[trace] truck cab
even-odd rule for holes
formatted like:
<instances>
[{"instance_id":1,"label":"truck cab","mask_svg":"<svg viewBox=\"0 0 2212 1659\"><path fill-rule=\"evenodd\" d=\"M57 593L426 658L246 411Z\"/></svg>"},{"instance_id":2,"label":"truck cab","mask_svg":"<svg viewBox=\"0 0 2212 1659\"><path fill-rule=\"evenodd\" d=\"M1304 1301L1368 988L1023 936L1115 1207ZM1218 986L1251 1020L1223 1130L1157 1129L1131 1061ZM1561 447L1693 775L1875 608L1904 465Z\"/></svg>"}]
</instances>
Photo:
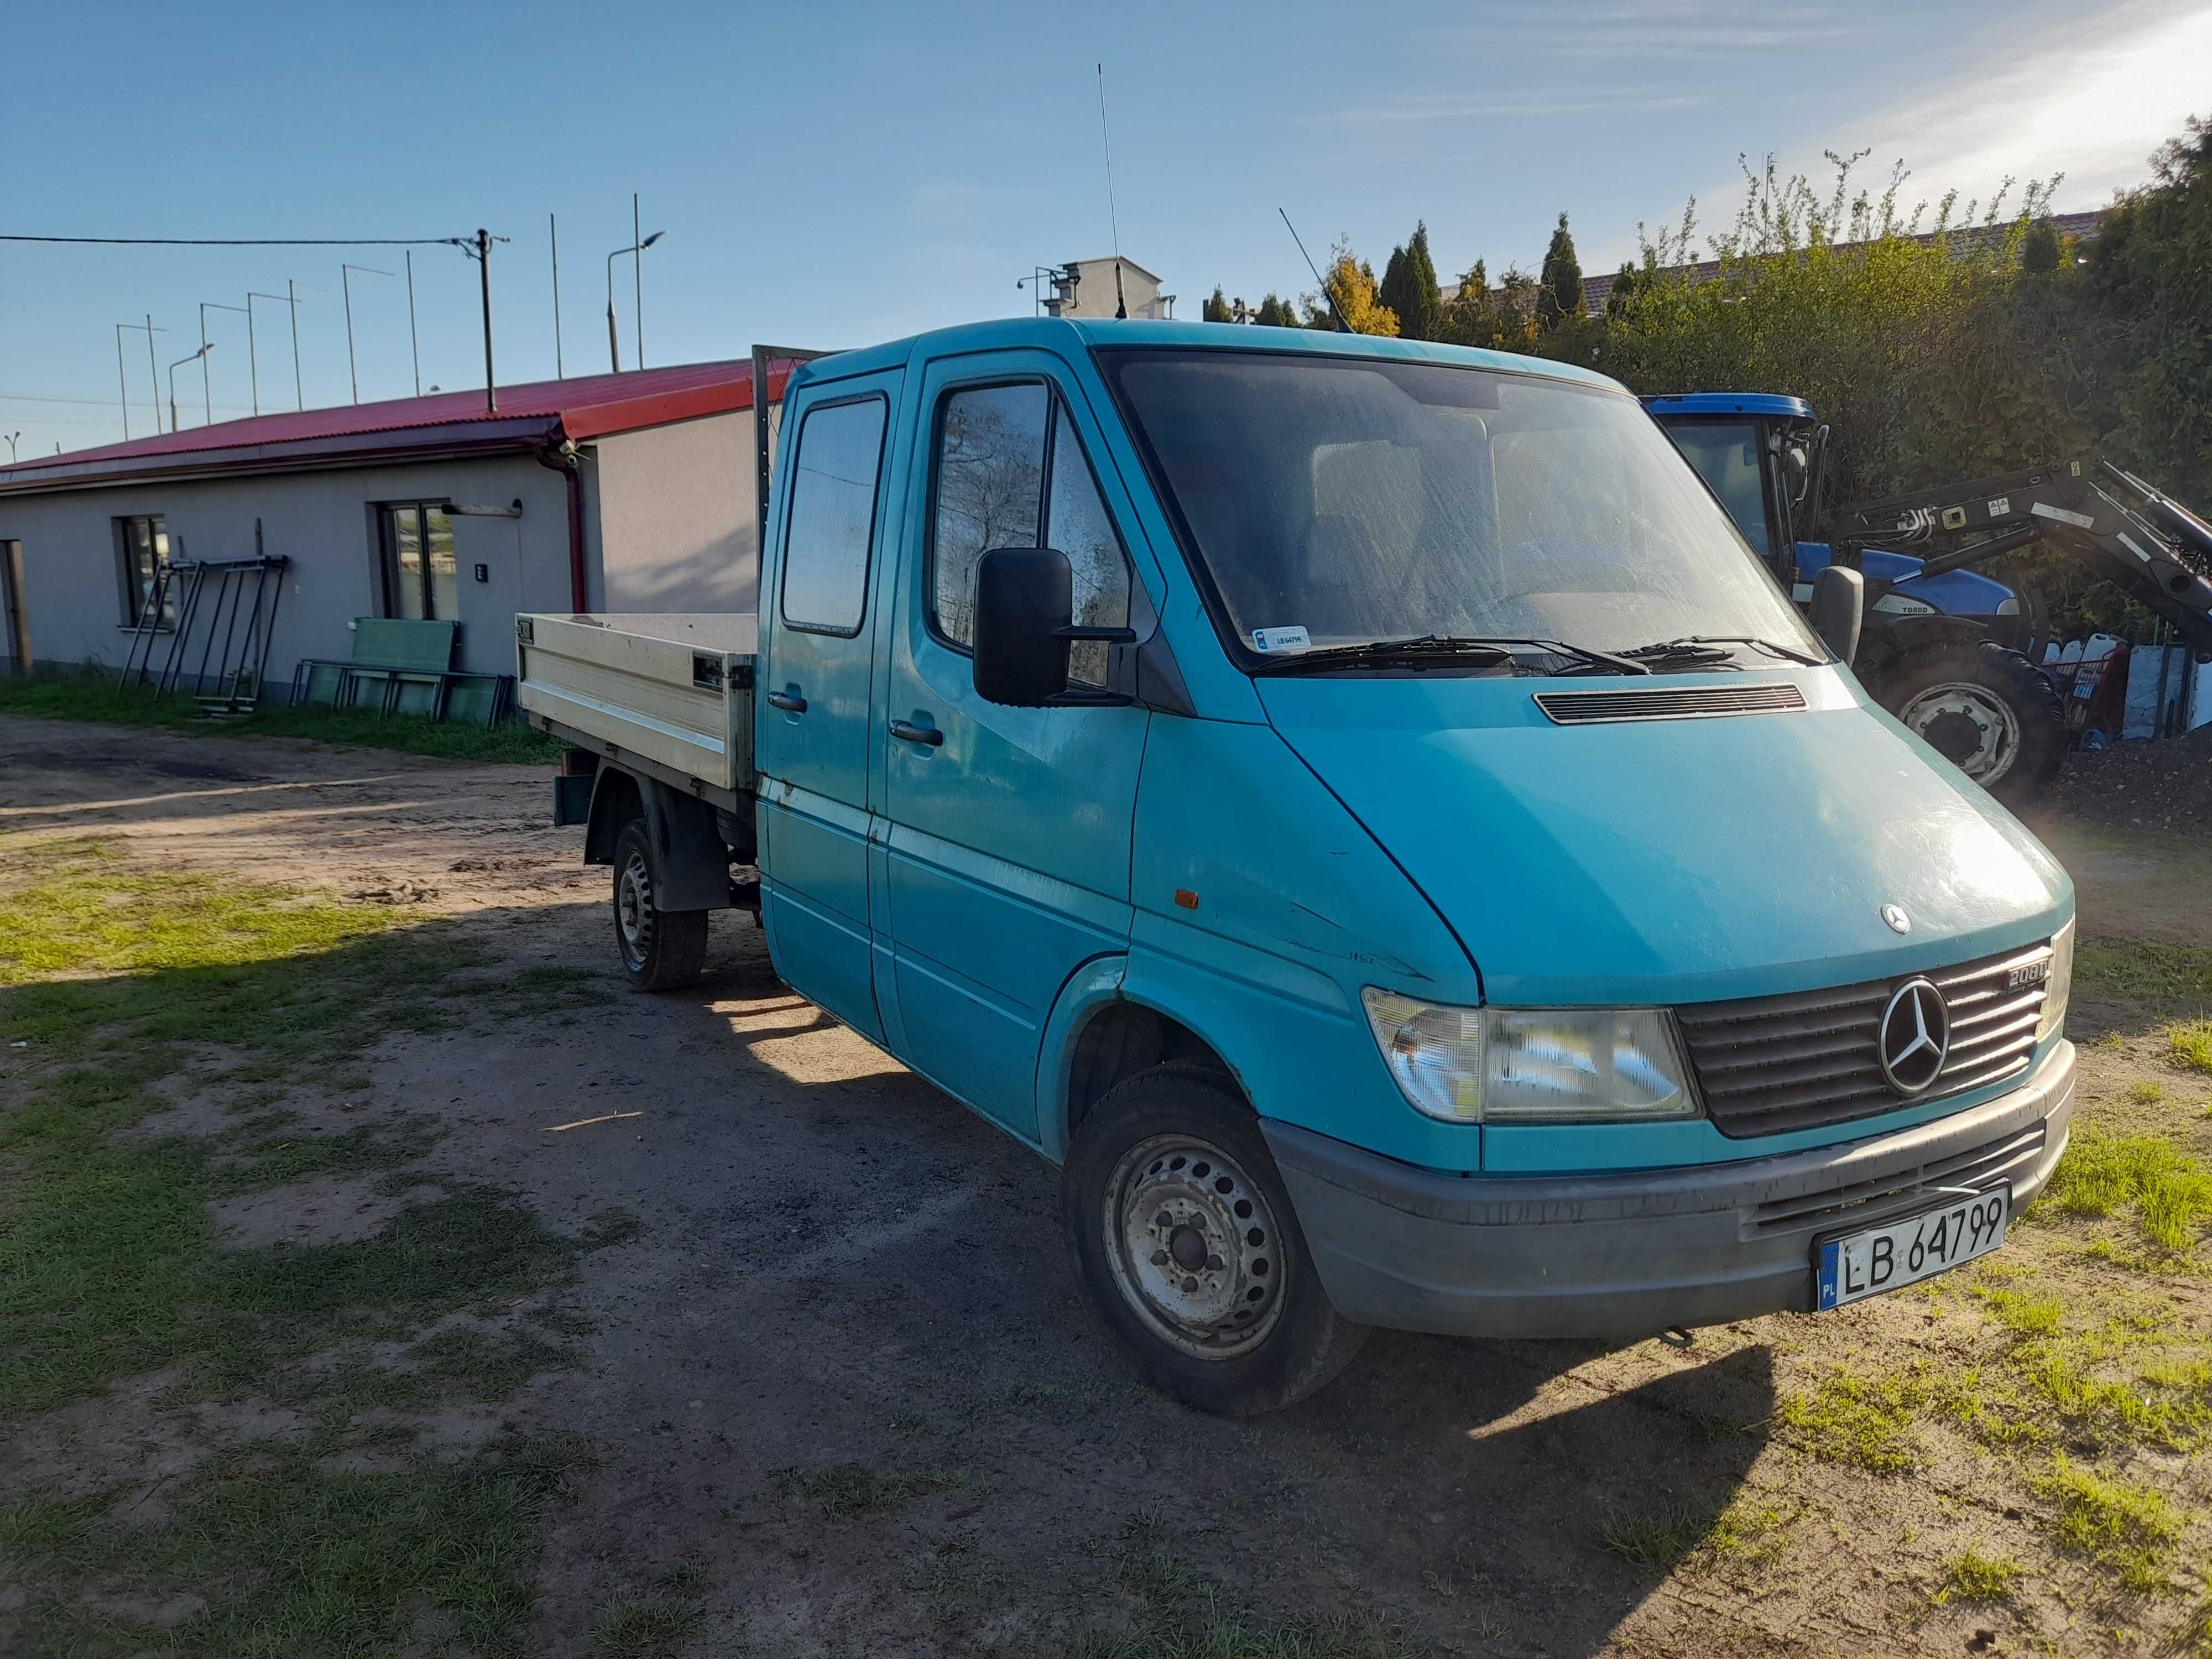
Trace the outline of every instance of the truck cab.
<instances>
[{"instance_id":1,"label":"truck cab","mask_svg":"<svg viewBox=\"0 0 2212 1659\"><path fill-rule=\"evenodd\" d=\"M1373 1326L1492 1336L1638 1336L1778 1310L1837 1308L1994 1249L2063 1149L2074 1081L2064 1026L2074 902L2065 872L2005 811L1879 711L1692 470L1624 388L1577 368L1427 343L1200 324L1020 319L825 356L792 373L781 410L753 652L690 661L702 680L624 727L617 681L562 682L553 624L603 628L591 648L611 663L625 618L544 619L520 677L532 720L575 744L561 811L589 821L586 856L616 866L616 933L635 977L638 915L680 936L707 902L754 906L785 981L1061 1170L1064 1230L1087 1303L1147 1382L1204 1409L1243 1415L1290 1404L1338 1374ZM711 779L646 753L667 732L724 722Z\"/></svg>"}]
</instances>

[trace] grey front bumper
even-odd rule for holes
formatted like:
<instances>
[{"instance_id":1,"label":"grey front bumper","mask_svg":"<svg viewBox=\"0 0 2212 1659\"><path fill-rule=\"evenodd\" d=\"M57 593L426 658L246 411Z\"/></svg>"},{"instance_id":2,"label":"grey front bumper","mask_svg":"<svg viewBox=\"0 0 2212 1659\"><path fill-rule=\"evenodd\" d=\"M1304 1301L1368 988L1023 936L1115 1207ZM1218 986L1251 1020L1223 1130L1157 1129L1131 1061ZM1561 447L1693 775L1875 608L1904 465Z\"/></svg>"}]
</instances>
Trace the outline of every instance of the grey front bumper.
<instances>
[{"instance_id":1,"label":"grey front bumper","mask_svg":"<svg viewBox=\"0 0 2212 1659\"><path fill-rule=\"evenodd\" d=\"M1815 1237L1871 1224L1929 1204L1936 1191L2010 1182L2017 1206L2039 1193L2066 1145L2074 1093L2075 1049L2063 1041L2018 1087L1978 1106L1887 1135L1735 1163L1616 1175L1462 1178L1421 1170L1276 1120L1261 1122L1325 1289L1341 1314L1364 1323L1436 1333L1510 1337L1632 1336L1814 1306L1813 1243Z\"/></svg>"}]
</instances>

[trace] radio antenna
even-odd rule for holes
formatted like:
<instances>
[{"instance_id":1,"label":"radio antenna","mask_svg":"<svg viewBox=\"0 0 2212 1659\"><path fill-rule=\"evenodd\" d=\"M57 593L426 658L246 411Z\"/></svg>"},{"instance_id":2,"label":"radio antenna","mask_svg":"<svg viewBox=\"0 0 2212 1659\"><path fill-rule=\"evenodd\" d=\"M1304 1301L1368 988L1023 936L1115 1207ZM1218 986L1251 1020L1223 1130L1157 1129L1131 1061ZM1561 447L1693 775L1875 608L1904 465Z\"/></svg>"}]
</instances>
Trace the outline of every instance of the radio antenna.
<instances>
[{"instance_id":1,"label":"radio antenna","mask_svg":"<svg viewBox=\"0 0 2212 1659\"><path fill-rule=\"evenodd\" d=\"M1334 297L1321 276L1285 210L1279 207L1279 212L1316 281L1335 322L1339 332L1352 332L1336 303Z\"/></svg>"},{"instance_id":2,"label":"radio antenna","mask_svg":"<svg viewBox=\"0 0 2212 1659\"><path fill-rule=\"evenodd\" d=\"M1115 205L1110 147L1110 132L1108 118L1103 65L1102 62L1096 64L1101 114L1102 138L1109 194L1109 218L1115 267L1117 307L1116 319L1126 319L1127 316L1123 286L1121 262L1118 237L1118 217Z\"/></svg>"}]
</instances>

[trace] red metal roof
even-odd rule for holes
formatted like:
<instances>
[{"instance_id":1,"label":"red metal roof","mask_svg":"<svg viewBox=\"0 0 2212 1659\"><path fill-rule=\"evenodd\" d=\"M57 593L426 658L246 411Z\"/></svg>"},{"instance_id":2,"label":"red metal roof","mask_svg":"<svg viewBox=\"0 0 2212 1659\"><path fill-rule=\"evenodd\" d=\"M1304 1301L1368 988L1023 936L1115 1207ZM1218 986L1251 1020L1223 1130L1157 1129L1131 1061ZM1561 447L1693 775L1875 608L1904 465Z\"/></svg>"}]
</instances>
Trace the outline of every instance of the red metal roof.
<instances>
[{"instance_id":1,"label":"red metal roof","mask_svg":"<svg viewBox=\"0 0 2212 1659\"><path fill-rule=\"evenodd\" d=\"M482 389L373 403L265 415L207 425L118 444L33 458L0 469L0 489L50 482L57 469L85 481L149 471L202 470L195 462L252 470L256 462L276 468L305 448L324 456L386 448L475 447L487 441L558 435L578 441L752 407L751 362L739 359L500 387L496 413L489 411ZM771 397L782 376L770 375Z\"/></svg>"}]
</instances>

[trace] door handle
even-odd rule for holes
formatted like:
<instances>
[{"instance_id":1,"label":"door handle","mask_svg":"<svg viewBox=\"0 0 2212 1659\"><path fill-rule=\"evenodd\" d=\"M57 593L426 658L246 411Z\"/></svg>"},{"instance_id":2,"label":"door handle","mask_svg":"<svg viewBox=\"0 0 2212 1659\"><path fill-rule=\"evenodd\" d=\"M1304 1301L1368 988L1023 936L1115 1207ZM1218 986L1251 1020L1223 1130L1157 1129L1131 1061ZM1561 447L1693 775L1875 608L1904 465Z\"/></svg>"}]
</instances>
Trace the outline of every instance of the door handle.
<instances>
[{"instance_id":1,"label":"door handle","mask_svg":"<svg viewBox=\"0 0 2212 1659\"><path fill-rule=\"evenodd\" d=\"M890 723L889 729L892 736L903 741L931 747L941 746L944 741L944 734L939 727L921 726L902 719L893 719Z\"/></svg>"},{"instance_id":2,"label":"door handle","mask_svg":"<svg viewBox=\"0 0 2212 1659\"><path fill-rule=\"evenodd\" d=\"M794 686L768 694L766 700L771 707L794 714L804 714L808 707L807 700L799 693L798 688Z\"/></svg>"}]
</instances>

